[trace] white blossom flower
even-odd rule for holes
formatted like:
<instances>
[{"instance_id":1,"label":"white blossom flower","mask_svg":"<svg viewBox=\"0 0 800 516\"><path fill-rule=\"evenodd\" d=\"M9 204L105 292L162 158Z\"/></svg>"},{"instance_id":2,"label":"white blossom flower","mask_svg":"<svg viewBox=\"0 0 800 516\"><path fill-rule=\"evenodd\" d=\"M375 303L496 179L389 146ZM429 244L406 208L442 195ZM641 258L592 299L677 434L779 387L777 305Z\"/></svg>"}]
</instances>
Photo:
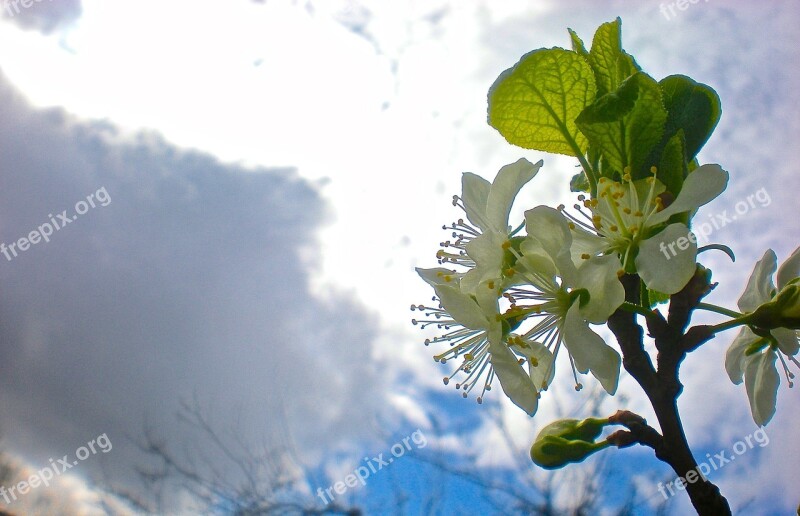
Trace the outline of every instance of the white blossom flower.
<instances>
[{"instance_id":1,"label":"white blossom flower","mask_svg":"<svg viewBox=\"0 0 800 516\"><path fill-rule=\"evenodd\" d=\"M530 317L539 319L535 326L523 335L524 340L540 342L556 356L562 344L567 348L573 369L584 374L590 371L610 395L616 391L621 363L620 354L605 343L601 337L589 328L589 323L602 324L624 301L624 289L619 280L619 260L613 255L585 259L577 268L571 257L572 236L567 221L557 210L544 206L540 206L525 213L528 236L521 245L521 254L515 267L526 285L513 286L504 294L513 305L506 315L521 319ZM552 376L547 374L546 383L536 385L542 389L547 387ZM576 377L576 388L582 388Z\"/></svg>"},{"instance_id":2,"label":"white blossom flower","mask_svg":"<svg viewBox=\"0 0 800 516\"><path fill-rule=\"evenodd\" d=\"M489 280L501 280L503 276L504 264L509 258L508 250L512 231L508 224L509 215L514 200L520 189L536 175L543 162L533 164L523 158L516 162L502 167L492 183L473 173L464 173L462 177L462 197L454 196L453 204L462 208L466 214L467 220L460 219L450 226L454 242L446 241L441 243L443 248L436 254L441 263L450 263L464 266L469 268L461 282L461 288L466 292L474 293L479 283Z\"/></svg>"},{"instance_id":3,"label":"white blossom flower","mask_svg":"<svg viewBox=\"0 0 800 516\"><path fill-rule=\"evenodd\" d=\"M755 333L750 327L743 327L727 351L725 365L728 374L732 382L738 385L744 380L753 418L757 425L762 426L768 423L775 413L778 388L781 382L775 362L780 359L790 387L792 388L794 375L787 367L787 359L800 368L800 364L795 357L800 347L798 330L780 328ZM777 258L773 250L769 249L755 266L744 292L738 302L739 309L745 314L754 312L760 306L773 300L781 290L800 275L800 247L778 268L776 289L772 278L777 268Z\"/></svg>"},{"instance_id":4,"label":"white blossom flower","mask_svg":"<svg viewBox=\"0 0 800 516\"><path fill-rule=\"evenodd\" d=\"M580 205L575 207L585 215L586 221L571 216L574 242L573 254L597 255L614 253L619 255L625 271L631 273L636 272L650 289L669 294L679 292L696 272L697 240L685 224L679 222L663 226L674 215L693 211L711 201L723 192L727 185L728 173L717 165L708 164L699 167L688 175L679 194L672 204L665 208L661 196L666 188L655 176L633 182L627 173L623 179L624 183L613 182L606 178L599 178L597 198L588 200L581 196L584 206L591 209L591 216L582 211Z\"/></svg>"},{"instance_id":5,"label":"white blossom flower","mask_svg":"<svg viewBox=\"0 0 800 516\"><path fill-rule=\"evenodd\" d=\"M434 269L416 269L420 276L433 287L440 303L440 307L412 306L412 310L420 310L428 319L411 321L424 327L434 324L446 333L433 339L426 339L425 344L446 342L450 347L446 352L433 356L435 360L442 363L463 357L463 361L452 375L443 379L446 385L460 372L467 376L456 385L465 398L479 384L483 390L476 400L482 404L485 393L491 389L491 383L496 375L505 394L518 406L532 416L538 408L538 394L530 373L525 371L521 364L523 360L512 351L504 338L508 328L508 323L499 312L499 294L492 280L479 284L474 296L463 292L459 286L459 279L454 271L438 268ZM546 351L536 347L536 343L521 342L516 344L521 354L527 358L534 375L537 368L550 369Z\"/></svg>"}]
</instances>

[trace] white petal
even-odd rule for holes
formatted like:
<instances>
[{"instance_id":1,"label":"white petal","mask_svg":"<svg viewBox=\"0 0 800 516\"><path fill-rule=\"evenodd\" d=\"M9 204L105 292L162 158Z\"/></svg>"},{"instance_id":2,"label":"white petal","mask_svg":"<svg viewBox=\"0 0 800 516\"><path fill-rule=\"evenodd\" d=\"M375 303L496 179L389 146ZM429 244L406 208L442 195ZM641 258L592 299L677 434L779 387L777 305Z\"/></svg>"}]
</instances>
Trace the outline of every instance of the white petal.
<instances>
[{"instance_id":1,"label":"white petal","mask_svg":"<svg viewBox=\"0 0 800 516\"><path fill-rule=\"evenodd\" d=\"M459 283L460 288L462 293L467 294L474 294L477 289L478 285L482 282L485 271L476 267L471 269L465 274L464 274Z\"/></svg>"},{"instance_id":2,"label":"white petal","mask_svg":"<svg viewBox=\"0 0 800 516\"><path fill-rule=\"evenodd\" d=\"M547 278L554 278L558 273L556 266L551 257L548 255L537 241L530 239L526 239L521 245L522 255L517 263L522 265L527 271L539 274ZM539 281L534 277L527 275L529 281L534 285L539 286Z\"/></svg>"},{"instance_id":3,"label":"white petal","mask_svg":"<svg viewBox=\"0 0 800 516\"><path fill-rule=\"evenodd\" d=\"M756 335L747 327L743 327L726 352L725 363L725 367L729 377L732 382L737 385L742 383L745 366L745 352L748 347L760 338Z\"/></svg>"},{"instance_id":4,"label":"white petal","mask_svg":"<svg viewBox=\"0 0 800 516\"><path fill-rule=\"evenodd\" d=\"M463 274L444 268L431 268L427 269L421 268L415 268L416 271L422 279L432 286L435 287L442 284L457 284L462 275Z\"/></svg>"},{"instance_id":5,"label":"white petal","mask_svg":"<svg viewBox=\"0 0 800 516\"><path fill-rule=\"evenodd\" d=\"M525 212L527 236L536 240L540 243L541 247L551 258L557 269L559 275L567 284L571 285L575 284L577 272L571 257L571 250L572 236L566 219L559 211L547 206L538 206Z\"/></svg>"},{"instance_id":6,"label":"white petal","mask_svg":"<svg viewBox=\"0 0 800 516\"><path fill-rule=\"evenodd\" d=\"M608 239L591 233L581 228L576 226L571 232L572 239L571 252L573 262L577 267L583 261L581 257L586 254L590 256L594 256L604 252L609 249L611 243Z\"/></svg>"},{"instance_id":7,"label":"white petal","mask_svg":"<svg viewBox=\"0 0 800 516\"><path fill-rule=\"evenodd\" d=\"M487 180L473 173L467 172L462 174L462 199L468 220L474 225L485 231L487 229L486 224L486 207L491 185Z\"/></svg>"},{"instance_id":8,"label":"white petal","mask_svg":"<svg viewBox=\"0 0 800 516\"><path fill-rule=\"evenodd\" d=\"M535 166L526 159L522 158L516 162L502 167L498 173L491 187L486 204L486 214L488 222L498 231L507 232L509 214L515 198L522 187L534 177L544 163L541 159Z\"/></svg>"},{"instance_id":9,"label":"white petal","mask_svg":"<svg viewBox=\"0 0 800 516\"><path fill-rule=\"evenodd\" d=\"M800 246L792 254L781 266L778 270L777 277L777 287L779 290L786 286L789 281L800 276Z\"/></svg>"},{"instance_id":10,"label":"white petal","mask_svg":"<svg viewBox=\"0 0 800 516\"><path fill-rule=\"evenodd\" d=\"M739 307L742 312L752 312L762 304L771 300L775 288L772 280L772 276L777 267L777 257L772 249L768 249L760 260L756 264L743 293L738 302Z\"/></svg>"},{"instance_id":11,"label":"white petal","mask_svg":"<svg viewBox=\"0 0 800 516\"><path fill-rule=\"evenodd\" d=\"M636 270L649 289L668 294L673 294L681 290L688 282L696 271L696 265L697 245L686 226L680 222L668 226L661 232L644 241L640 245L638 254L635 260Z\"/></svg>"},{"instance_id":12,"label":"white petal","mask_svg":"<svg viewBox=\"0 0 800 516\"><path fill-rule=\"evenodd\" d=\"M465 327L476 330L486 329L489 325L487 318L474 299L470 296L461 292L459 288L448 285L436 285L435 290L443 307L453 318L456 321Z\"/></svg>"},{"instance_id":13,"label":"white petal","mask_svg":"<svg viewBox=\"0 0 800 516\"><path fill-rule=\"evenodd\" d=\"M518 346L514 346L514 350L523 355L529 360L529 370L530 376L535 387L540 390L545 389L551 385L555 374L554 354L542 344L535 341L525 340L526 347Z\"/></svg>"},{"instance_id":14,"label":"white petal","mask_svg":"<svg viewBox=\"0 0 800 516\"><path fill-rule=\"evenodd\" d=\"M780 383L780 378L775 363L778 355L773 351L768 351L756 355L748 361L745 373L745 384L751 407L751 412L756 425L762 426L769 422L775 413L778 387Z\"/></svg>"},{"instance_id":15,"label":"white petal","mask_svg":"<svg viewBox=\"0 0 800 516\"><path fill-rule=\"evenodd\" d=\"M478 285L475 294L478 306L491 326L500 326L498 301L500 296L499 291L499 287L493 280L485 281Z\"/></svg>"},{"instance_id":16,"label":"white petal","mask_svg":"<svg viewBox=\"0 0 800 516\"><path fill-rule=\"evenodd\" d=\"M474 293L479 283L488 280L500 280L502 272L502 266L505 252L502 246L507 239L506 235L492 231L488 231L470 241L465 247L468 256L475 261L475 267L467 272L460 284L463 293Z\"/></svg>"},{"instance_id":17,"label":"white petal","mask_svg":"<svg viewBox=\"0 0 800 516\"><path fill-rule=\"evenodd\" d=\"M796 330L784 328L777 328L770 331L771 334L775 337L778 342L778 346L783 353L787 355L792 356L796 354L800 348L800 344L798 341L798 333Z\"/></svg>"},{"instance_id":18,"label":"white petal","mask_svg":"<svg viewBox=\"0 0 800 516\"><path fill-rule=\"evenodd\" d=\"M496 278L500 276L501 269L505 255L505 251L502 246L507 240L507 235L492 231L488 231L470 241L465 247L466 252L471 259L475 261L477 267L483 269L489 274Z\"/></svg>"},{"instance_id":19,"label":"white petal","mask_svg":"<svg viewBox=\"0 0 800 516\"><path fill-rule=\"evenodd\" d=\"M517 356L503 343L494 335L490 340L491 364L503 391L511 401L532 416L536 413L538 406L538 395L533 382L530 377L519 363Z\"/></svg>"},{"instance_id":20,"label":"white petal","mask_svg":"<svg viewBox=\"0 0 800 516\"><path fill-rule=\"evenodd\" d=\"M648 225L654 225L665 221L670 217L675 214L694 210L706 204L717 197L726 189L729 177L729 173L716 164L707 164L699 167L689 174L684 182L681 190L674 202L666 208L648 219Z\"/></svg>"},{"instance_id":21,"label":"white petal","mask_svg":"<svg viewBox=\"0 0 800 516\"><path fill-rule=\"evenodd\" d=\"M579 372L584 373L590 370L608 393L613 395L617 388L619 377L621 362L620 354L605 343L603 339L589 328L581 316L576 302L568 311L563 324L563 332L564 344L572 357Z\"/></svg>"},{"instance_id":22,"label":"white petal","mask_svg":"<svg viewBox=\"0 0 800 516\"><path fill-rule=\"evenodd\" d=\"M625 296L624 288L620 282L617 273L622 267L616 254L596 257L586 260L578 269L578 280L575 287L588 289L590 296L589 302L580 309L582 316L590 322L597 324L604 323L613 312L624 302Z\"/></svg>"}]
</instances>

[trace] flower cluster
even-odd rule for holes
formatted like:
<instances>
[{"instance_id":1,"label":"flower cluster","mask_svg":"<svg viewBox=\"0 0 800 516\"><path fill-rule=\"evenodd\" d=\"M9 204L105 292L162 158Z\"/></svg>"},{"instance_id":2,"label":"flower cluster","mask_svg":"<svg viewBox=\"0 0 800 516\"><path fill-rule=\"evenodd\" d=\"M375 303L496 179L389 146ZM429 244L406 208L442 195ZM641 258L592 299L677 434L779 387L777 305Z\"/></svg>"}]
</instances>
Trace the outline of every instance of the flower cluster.
<instances>
[{"instance_id":1,"label":"flower cluster","mask_svg":"<svg viewBox=\"0 0 800 516\"><path fill-rule=\"evenodd\" d=\"M466 398L474 391L480 404L496 379L505 394L528 414L535 414L540 396L554 381L557 360L569 362L576 389L583 388L578 375L591 374L610 395L617 391L622 357L596 330L620 310L638 314L610 325L617 337L633 332L642 333L637 315L645 318L662 356L655 369L642 344L624 349L637 356L626 357L626 365L642 365L636 378L647 393L674 385L684 355L721 331L742 327L727 354L725 365L731 381L745 384L755 422L763 426L773 417L780 380L776 364L779 359L791 387L794 376L789 367L800 349L800 248L778 270L776 254L770 249L758 263L739 302L739 312L699 301L710 292L710 271L697 265L698 253L716 248L733 255L729 247L715 244L699 249L690 224L698 209L718 197L727 187L730 175L717 164L700 164L697 156L721 118L721 103L714 89L680 74L657 80L647 75L621 46L620 19L599 26L589 50L571 30L572 50L545 47L524 55L517 64L501 73L488 92L488 122L510 143L526 149L574 156L581 167L569 185L578 195L574 208L537 206L524 212L524 220L509 221L512 206L521 189L539 173L543 165L523 159L501 168L492 182L472 173L463 173L461 194L452 201L465 215L445 228L451 235L438 252L438 267L416 270L435 292L433 303L412 306L413 311L423 313L411 322L424 328L435 327L442 333L424 342L447 347L433 358L441 363L456 362L457 367L443 382L453 382ZM732 318L717 325L685 330L692 312L701 308ZM654 306L669 301L669 315L665 319ZM589 450L582 441L576 449ZM777 269L777 287L771 280Z\"/></svg>"},{"instance_id":2,"label":"flower cluster","mask_svg":"<svg viewBox=\"0 0 800 516\"><path fill-rule=\"evenodd\" d=\"M555 376L555 359L562 347L566 349L577 389L582 387L577 374L591 373L609 394L616 393L622 357L589 326L603 324L624 303L625 293L619 279L625 272L639 273L650 288L671 294L683 287L695 271L696 247L686 251L686 258L664 261L657 242L689 233L685 223L667 223L673 215L691 211L714 198L724 189L728 174L716 165L702 166L692 173L674 202L666 209L660 195L665 188L654 176L634 182L627 173L621 182L601 181L596 198L579 197L584 206L575 205L580 215L570 215L562 208L539 206L525 212L525 221L513 230L508 221L512 205L521 188L535 176L543 164L522 159L501 169L492 183L470 172L463 175L461 196L455 196L453 201L467 216L443 228L451 232L452 240L443 241L437 254L441 267L416 270L435 291L437 306L413 305L412 310L425 314L412 322L425 327L433 324L445 332L425 343L448 344L448 350L434 357L438 362L460 361L454 373L443 380L447 384L461 373L456 385L465 398L476 387L480 389L477 399L480 404L496 376L504 393L531 416L536 412L541 391L546 390Z\"/></svg>"}]
</instances>

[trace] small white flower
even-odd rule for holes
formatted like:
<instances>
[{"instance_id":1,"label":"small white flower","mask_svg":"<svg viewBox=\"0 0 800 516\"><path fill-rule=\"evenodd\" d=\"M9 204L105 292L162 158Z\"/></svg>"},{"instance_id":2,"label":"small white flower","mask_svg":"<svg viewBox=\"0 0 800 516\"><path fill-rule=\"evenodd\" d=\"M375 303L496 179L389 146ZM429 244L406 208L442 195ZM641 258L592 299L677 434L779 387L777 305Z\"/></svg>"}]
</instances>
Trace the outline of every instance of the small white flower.
<instances>
[{"instance_id":1,"label":"small white flower","mask_svg":"<svg viewBox=\"0 0 800 516\"><path fill-rule=\"evenodd\" d=\"M592 255L614 253L619 255L625 271L638 273L648 288L670 295L681 290L696 272L697 241L684 223L664 224L674 215L695 210L711 201L723 192L727 185L728 173L717 165L708 164L699 167L688 175L676 200L665 209L660 195L665 191L664 185L654 177L631 182L629 174L625 175L623 184L600 178L597 197L590 200L580 197L586 207L592 210L586 221L571 216L574 241L572 253ZM575 206L582 214L581 206ZM676 248L678 241L683 245Z\"/></svg>"},{"instance_id":2,"label":"small white flower","mask_svg":"<svg viewBox=\"0 0 800 516\"><path fill-rule=\"evenodd\" d=\"M450 226L455 242L442 242L442 248L437 254L441 264L451 263L469 268L461 282L461 288L466 292L474 293L479 283L489 280L499 281L503 278L504 263L508 257L508 248L512 230L508 224L509 215L514 200L521 188L537 174L543 162L533 164L523 158L516 162L502 167L492 183L473 173L464 173L462 177L462 197L454 196L453 204L462 208L467 216L467 221L460 219Z\"/></svg>"},{"instance_id":3,"label":"small white flower","mask_svg":"<svg viewBox=\"0 0 800 516\"><path fill-rule=\"evenodd\" d=\"M499 312L498 293L493 281L484 282L477 287L475 296L462 292L454 272L439 268L435 269L416 269L420 276L433 287L440 303L440 307L412 306L412 310L421 310L428 319L411 321L424 327L433 324L446 332L442 335L425 341L426 344L446 342L451 348L433 358L442 363L463 357L462 363L451 376L444 378L446 386L459 372L467 376L456 385L465 399L476 385L482 384L482 392L476 399L481 404L486 391L490 390L493 379L496 375L504 392L517 406L532 416L538 408L538 394L530 375L522 367L523 360L513 353L504 340L504 329L508 324ZM530 363L542 362L541 368L549 368L546 356L533 346L519 346L521 354L529 359Z\"/></svg>"},{"instance_id":4,"label":"small white flower","mask_svg":"<svg viewBox=\"0 0 800 516\"><path fill-rule=\"evenodd\" d=\"M757 425L762 426L770 421L776 410L777 391L780 383L776 363L779 358L791 388L794 375L788 368L786 358L800 368L795 356L800 348L799 331L780 327L757 335L750 327L743 327L727 351L725 365L728 374L733 384L739 384L744 380L753 418ZM769 249L755 266L744 292L737 303L743 313L752 313L760 306L771 301L789 282L800 275L800 247L785 261L777 272L777 289L772 278L777 268L777 258L773 250Z\"/></svg>"},{"instance_id":5,"label":"small white flower","mask_svg":"<svg viewBox=\"0 0 800 516\"><path fill-rule=\"evenodd\" d=\"M589 323L603 323L624 302L624 289L618 279L619 261L612 255L583 260L578 268L574 264L571 255L572 237L567 220L557 211L544 205L525 212L528 236L521 245L522 254L515 267L527 284L510 288L505 295L513 304L506 317L540 318L536 325L522 336L527 341L539 341L556 356L562 344L567 348L574 370L585 374L590 371L611 395L616 391L621 363L620 354L605 343L603 339L589 328ZM549 378L546 383L536 387L544 388L549 384ZM576 388L582 388L576 377ZM523 300L535 303L522 305Z\"/></svg>"}]
</instances>

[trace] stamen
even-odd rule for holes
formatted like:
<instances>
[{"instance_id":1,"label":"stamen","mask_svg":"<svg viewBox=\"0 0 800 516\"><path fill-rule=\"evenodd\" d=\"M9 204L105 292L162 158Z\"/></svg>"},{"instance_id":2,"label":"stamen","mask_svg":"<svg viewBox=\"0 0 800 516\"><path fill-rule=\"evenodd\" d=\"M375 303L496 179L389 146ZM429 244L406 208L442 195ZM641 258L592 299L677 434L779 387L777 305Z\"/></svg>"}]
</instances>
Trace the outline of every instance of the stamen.
<instances>
[{"instance_id":1,"label":"stamen","mask_svg":"<svg viewBox=\"0 0 800 516\"><path fill-rule=\"evenodd\" d=\"M782 352L778 349L777 354L781 362L790 389L794 386L794 382L792 380L796 377L789 369ZM789 357L796 365L797 361L792 357Z\"/></svg>"},{"instance_id":2,"label":"stamen","mask_svg":"<svg viewBox=\"0 0 800 516\"><path fill-rule=\"evenodd\" d=\"M575 391L579 391L583 388L582 384L578 381L576 368L572 357L570 353L569 358L573 375L575 382Z\"/></svg>"}]
</instances>

